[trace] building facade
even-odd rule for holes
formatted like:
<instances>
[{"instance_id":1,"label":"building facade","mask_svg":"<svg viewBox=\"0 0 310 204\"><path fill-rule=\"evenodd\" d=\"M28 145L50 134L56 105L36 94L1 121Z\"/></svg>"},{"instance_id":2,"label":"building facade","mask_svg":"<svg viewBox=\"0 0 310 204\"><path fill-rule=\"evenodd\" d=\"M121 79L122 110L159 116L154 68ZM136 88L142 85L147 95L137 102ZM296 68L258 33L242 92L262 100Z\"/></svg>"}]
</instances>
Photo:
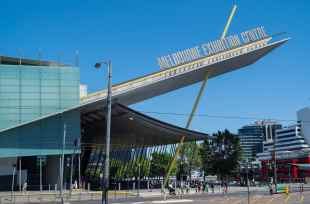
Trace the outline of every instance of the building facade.
<instances>
[{"instance_id":1,"label":"building facade","mask_svg":"<svg viewBox=\"0 0 310 204\"><path fill-rule=\"evenodd\" d=\"M276 131L276 135L277 139L276 144L276 151L289 151L300 150L304 149L309 148L309 146L305 139L305 138L302 132L301 131L301 124L297 124L287 127L285 127Z\"/></svg>"},{"instance_id":2,"label":"building facade","mask_svg":"<svg viewBox=\"0 0 310 204\"><path fill-rule=\"evenodd\" d=\"M69 66L49 66L37 64L29 65L22 64L18 65L12 64L0 64L0 130L14 126L26 122L30 121L39 117L45 115L79 104L79 84L80 80L78 68Z\"/></svg>"},{"instance_id":3,"label":"building facade","mask_svg":"<svg viewBox=\"0 0 310 204\"><path fill-rule=\"evenodd\" d=\"M257 154L263 152L263 148L265 148L264 144L272 142L275 136L275 131L280 128L281 128L281 125L275 122L267 120L262 120L264 121L257 121L253 124L244 126L238 130L238 135L240 139L240 144L243 151L242 160L245 161L252 161L256 159Z\"/></svg>"},{"instance_id":4,"label":"building facade","mask_svg":"<svg viewBox=\"0 0 310 204\"><path fill-rule=\"evenodd\" d=\"M266 179L273 176L274 161L276 158L278 180L283 181L283 182L288 181L289 177L294 180L303 179L306 177L310 177L310 171L305 169L300 169L293 164L310 164L310 149L309 145L310 131L309 127L310 111L309 107L302 109L297 112L298 123L276 130L276 141L275 148L273 142L264 144L264 152L257 155L262 164L262 175L264 179ZM275 150L275 156L273 156L274 152Z\"/></svg>"},{"instance_id":5,"label":"building facade","mask_svg":"<svg viewBox=\"0 0 310 204\"><path fill-rule=\"evenodd\" d=\"M79 69L76 67L59 64L46 63L37 61L31 62L24 60L11 60L2 58L0 66L0 131L32 121L52 113L59 112L65 109L79 104L80 100L79 89L80 80ZM17 130L10 130L0 135L3 141L0 145L0 157L40 155L43 150L44 155L61 154L62 137L64 129L64 123L66 124L67 138L67 142L71 144L74 139L79 137L80 131L80 120L76 113L73 112L69 114L63 114L60 116L35 122L30 126L21 127Z\"/></svg>"},{"instance_id":6,"label":"building facade","mask_svg":"<svg viewBox=\"0 0 310 204\"><path fill-rule=\"evenodd\" d=\"M242 149L242 160L245 161L252 161L255 157L256 153L261 151L260 150L262 145L263 138L263 129L260 127L262 126L254 125L248 125L244 126L238 130L238 135L240 140L240 144Z\"/></svg>"},{"instance_id":7,"label":"building facade","mask_svg":"<svg viewBox=\"0 0 310 204\"><path fill-rule=\"evenodd\" d=\"M80 118L78 112L67 113L60 116L41 120L38 119L51 113L60 112L66 108L78 105L80 101L79 91L80 77L78 67L64 65L55 63L5 57L1 57L0 70L0 135L1 139L0 148L0 178L1 182L0 189L6 189L11 180L13 166L21 171L22 178L16 181L23 183L31 177L29 184L33 185L38 179L36 179L38 162L40 157L44 168L53 166L57 170L55 155L60 155L63 150L62 143L65 130L67 144L64 150L66 153L75 151L73 141L80 137ZM52 172L46 172L53 181L57 178ZM27 126L22 125L31 121L35 121L31 125ZM16 126L21 126L18 128L9 129Z\"/></svg>"},{"instance_id":8,"label":"building facade","mask_svg":"<svg viewBox=\"0 0 310 204\"><path fill-rule=\"evenodd\" d=\"M73 155L78 154L80 175L98 180L103 170L104 152L104 138L106 131L106 112L107 90L103 90L90 94L80 100L79 87L79 71L72 66L46 61L0 56L0 116L0 139L0 159L1 185L6 185L5 189L10 189L13 184L9 181L17 171L29 179L19 178L18 180L28 181L29 186L39 186L38 176L43 176L43 184L60 185L60 167L63 163L62 154L66 155L66 160ZM128 153L128 149L136 149L146 148L150 149L146 154L159 151L163 152L167 150L165 146L178 143L183 135L187 135L186 140L192 141L205 139L209 135L180 128L157 120L130 109L127 106L204 80L207 72L210 79L231 71L236 70L254 63L276 48L284 44L289 39L273 40L272 35L265 38L246 43L239 46L210 55L167 69L156 72L117 84L113 85L112 101L113 103L111 124L111 150L117 155L119 161L123 161L123 154L117 154L123 151ZM135 168L140 161L135 161L121 165L120 174L128 173L128 168ZM38 163L43 163L43 169L44 175L38 171ZM79 146L75 145L77 140L81 141ZM139 151L145 155L145 150ZM114 161L114 165L120 163Z\"/></svg>"},{"instance_id":9,"label":"building facade","mask_svg":"<svg viewBox=\"0 0 310 204\"><path fill-rule=\"evenodd\" d=\"M302 133L306 142L309 144L310 144L310 107L306 107L302 109L301 108L298 112L297 110L297 119L299 123L302 130Z\"/></svg>"}]
</instances>

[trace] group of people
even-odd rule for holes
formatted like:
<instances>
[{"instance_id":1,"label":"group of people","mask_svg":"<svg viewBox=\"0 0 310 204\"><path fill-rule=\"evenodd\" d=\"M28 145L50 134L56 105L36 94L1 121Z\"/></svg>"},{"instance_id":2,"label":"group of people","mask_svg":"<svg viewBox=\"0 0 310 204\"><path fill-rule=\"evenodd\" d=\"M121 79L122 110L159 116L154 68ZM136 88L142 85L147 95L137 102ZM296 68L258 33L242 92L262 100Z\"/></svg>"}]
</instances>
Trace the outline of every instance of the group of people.
<instances>
[{"instance_id":1,"label":"group of people","mask_svg":"<svg viewBox=\"0 0 310 204\"><path fill-rule=\"evenodd\" d=\"M196 193L205 192L207 189L208 188L206 183L201 182L197 182L194 184Z\"/></svg>"},{"instance_id":2,"label":"group of people","mask_svg":"<svg viewBox=\"0 0 310 204\"><path fill-rule=\"evenodd\" d=\"M195 189L197 193L202 192L209 192L209 188L210 190L210 192L215 193L215 184L212 182L208 183L204 182L196 182L195 185ZM228 186L227 182L223 182L220 187L222 188L219 188L223 190L221 191L226 194L228 191Z\"/></svg>"},{"instance_id":3,"label":"group of people","mask_svg":"<svg viewBox=\"0 0 310 204\"><path fill-rule=\"evenodd\" d=\"M215 193L215 184L212 182L209 183L205 182L197 181L195 181L191 183L186 183L185 186L181 187L181 189L182 193L184 188L185 189L187 194L188 192L189 194L191 187L194 188L196 193L209 192L209 189L211 193ZM220 186L219 190L220 192L222 188L222 191L225 195L228 191L228 186L227 182L223 182ZM171 182L168 186L169 194L171 195L175 195L176 193L175 187L174 187L172 183Z\"/></svg>"}]
</instances>

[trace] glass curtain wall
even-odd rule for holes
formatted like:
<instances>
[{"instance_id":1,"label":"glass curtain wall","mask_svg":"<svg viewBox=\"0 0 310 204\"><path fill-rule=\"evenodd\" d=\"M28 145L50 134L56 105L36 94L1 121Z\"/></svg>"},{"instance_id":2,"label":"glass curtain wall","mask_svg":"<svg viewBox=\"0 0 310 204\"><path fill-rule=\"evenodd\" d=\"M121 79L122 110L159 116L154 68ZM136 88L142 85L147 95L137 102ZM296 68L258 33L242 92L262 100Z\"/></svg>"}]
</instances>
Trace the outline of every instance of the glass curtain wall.
<instances>
[{"instance_id":1,"label":"glass curtain wall","mask_svg":"<svg viewBox=\"0 0 310 204\"><path fill-rule=\"evenodd\" d=\"M20 123L23 123L37 118L78 104L79 102L79 69L75 67L63 66L58 67L54 66L39 66L17 65L8 65L0 64L0 130L14 126Z\"/></svg>"}]
</instances>

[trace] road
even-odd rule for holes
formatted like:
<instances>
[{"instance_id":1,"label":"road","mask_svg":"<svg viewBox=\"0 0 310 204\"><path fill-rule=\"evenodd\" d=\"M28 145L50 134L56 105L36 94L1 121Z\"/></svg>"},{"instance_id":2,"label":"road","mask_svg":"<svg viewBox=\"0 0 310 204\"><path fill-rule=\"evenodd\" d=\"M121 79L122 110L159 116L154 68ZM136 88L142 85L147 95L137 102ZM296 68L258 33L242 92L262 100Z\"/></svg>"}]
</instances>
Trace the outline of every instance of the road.
<instances>
[{"instance_id":1,"label":"road","mask_svg":"<svg viewBox=\"0 0 310 204\"><path fill-rule=\"evenodd\" d=\"M228 193L224 194L219 188L213 193L196 193L195 190L191 191L182 197L180 195L174 196L167 196L165 200L159 189L154 189L151 191L145 190L141 190L139 196L137 196L136 191L113 191L109 192L110 204L139 204L180 203L190 203L221 204L248 204L248 194L245 187L230 187ZM287 195L283 193L281 194L270 195L266 187L252 187L250 194L250 204L291 204L310 203L310 189L306 188L302 194L298 192ZM15 197L13 201L16 203L59 203L60 201L59 193L51 192L46 192L42 193L36 192L28 192L20 194L15 192ZM101 192L83 191L85 192L73 192L71 197L67 192L64 197L66 203L77 204L86 204L84 203L94 204L101 203ZM11 194L0 193L0 204L12 203Z\"/></svg>"},{"instance_id":2,"label":"road","mask_svg":"<svg viewBox=\"0 0 310 204\"><path fill-rule=\"evenodd\" d=\"M171 197L170 195L166 200L160 197L151 197L147 198L137 197L126 198L126 199L111 200L110 204L158 204L162 203L189 204L197 203L198 204L202 203L207 204L247 204L248 200L247 193L243 192L238 193L232 193L227 195L219 194L215 195L209 194L195 194L187 195L182 198L175 196ZM304 203L305 204L310 203L310 192L306 192L302 194L298 193L292 193L288 195L282 194L269 195L266 193L255 193L250 196L250 203L253 204L298 204ZM90 204L97 204L101 202L97 200L97 201L70 202L70 203L77 204L87 203Z\"/></svg>"}]
</instances>

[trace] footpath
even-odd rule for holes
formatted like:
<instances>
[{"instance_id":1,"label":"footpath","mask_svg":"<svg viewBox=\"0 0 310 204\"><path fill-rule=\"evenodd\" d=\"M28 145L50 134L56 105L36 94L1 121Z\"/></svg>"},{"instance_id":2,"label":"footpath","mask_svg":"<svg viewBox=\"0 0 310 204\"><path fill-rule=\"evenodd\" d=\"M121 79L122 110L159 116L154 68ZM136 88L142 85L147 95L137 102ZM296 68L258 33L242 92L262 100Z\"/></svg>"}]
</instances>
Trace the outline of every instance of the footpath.
<instances>
[{"instance_id":1,"label":"footpath","mask_svg":"<svg viewBox=\"0 0 310 204\"><path fill-rule=\"evenodd\" d=\"M0 192L0 204L13 203L34 203L55 202L59 202L61 198L59 191L28 191L26 192ZM161 189L146 190L144 189L138 192L137 190L125 191L126 190L117 191L109 190L109 199L113 201L114 200L127 200L130 198L150 199L155 198L162 198L165 196L169 197L169 193L166 189L165 194L161 192ZM75 201L97 200L101 200L101 191L74 190L70 195L70 191L64 191L63 197L66 202ZM181 189L176 189L176 197L185 196L201 196L214 195L215 197L220 196L224 194L223 189L216 185L214 192L198 192L197 193L195 189L191 189L188 193L181 194ZM233 186L229 187L226 195L232 195L245 196L247 193L247 187ZM250 194L253 196L265 196L269 194L269 190L267 186L260 187L250 187Z\"/></svg>"}]
</instances>

